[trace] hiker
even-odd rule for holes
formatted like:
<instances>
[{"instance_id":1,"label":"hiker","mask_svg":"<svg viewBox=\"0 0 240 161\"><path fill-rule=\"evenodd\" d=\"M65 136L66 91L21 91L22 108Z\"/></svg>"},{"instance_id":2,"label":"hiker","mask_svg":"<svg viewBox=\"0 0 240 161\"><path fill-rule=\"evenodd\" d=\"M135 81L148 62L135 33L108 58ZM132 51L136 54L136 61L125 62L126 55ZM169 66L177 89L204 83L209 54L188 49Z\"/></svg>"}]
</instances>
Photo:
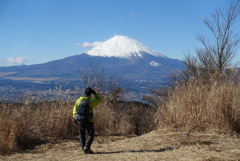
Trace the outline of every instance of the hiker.
<instances>
[{"instance_id":1,"label":"hiker","mask_svg":"<svg viewBox=\"0 0 240 161\"><path fill-rule=\"evenodd\" d=\"M75 120L79 127L80 143L82 151L86 154L92 154L93 152L91 149L91 145L94 139L95 132L94 129L93 109L96 106L101 102L101 97L91 88L89 87L85 89L84 96L79 98L76 102L73 108L73 117ZM85 134L87 129L88 133L88 137L86 141ZM90 98L91 94L95 95L94 96L94 98Z\"/></svg>"}]
</instances>

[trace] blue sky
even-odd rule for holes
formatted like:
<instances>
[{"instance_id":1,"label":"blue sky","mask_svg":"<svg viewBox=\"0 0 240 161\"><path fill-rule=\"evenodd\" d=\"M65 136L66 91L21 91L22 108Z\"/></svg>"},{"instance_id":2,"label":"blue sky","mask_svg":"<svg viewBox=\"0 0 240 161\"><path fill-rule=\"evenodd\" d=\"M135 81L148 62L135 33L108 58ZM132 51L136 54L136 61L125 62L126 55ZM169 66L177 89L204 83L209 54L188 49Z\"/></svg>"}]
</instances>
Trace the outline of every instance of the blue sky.
<instances>
[{"instance_id":1,"label":"blue sky","mask_svg":"<svg viewBox=\"0 0 240 161\"><path fill-rule=\"evenodd\" d=\"M187 52L194 54L196 48L201 47L200 43L195 37L200 34L210 34L203 22L204 17L210 17L214 10L228 5L229 0L115 0L20 0L0 0L0 66L7 66L23 64L28 65L42 63L82 53L90 49L75 44L82 44L86 42L93 43L99 41L104 41L116 35L123 35L131 37L139 41L150 48L168 57L182 60Z\"/></svg>"}]
</instances>

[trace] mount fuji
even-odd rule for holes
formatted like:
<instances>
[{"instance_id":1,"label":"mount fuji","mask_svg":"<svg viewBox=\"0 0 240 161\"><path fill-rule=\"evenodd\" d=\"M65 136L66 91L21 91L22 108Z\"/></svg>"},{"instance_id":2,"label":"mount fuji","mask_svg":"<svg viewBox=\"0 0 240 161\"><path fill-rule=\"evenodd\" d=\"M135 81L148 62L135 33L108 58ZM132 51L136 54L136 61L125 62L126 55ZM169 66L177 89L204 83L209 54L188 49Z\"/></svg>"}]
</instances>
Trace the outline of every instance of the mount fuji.
<instances>
[{"instance_id":1,"label":"mount fuji","mask_svg":"<svg viewBox=\"0 0 240 161\"><path fill-rule=\"evenodd\" d=\"M176 59L172 59L157 52L152 50L134 39L126 36L115 36L110 39L101 43L87 52L57 60L41 64L6 67L0 67L0 81L5 84L10 85L6 82L25 82L32 82L40 84L53 83L64 83L68 82L70 83L77 82L79 85L80 77L78 70L88 68L90 64L98 64L98 68L103 69L107 75L116 77L128 89L145 88L158 86L165 83L168 78L171 71L183 69L184 65L184 62Z\"/></svg>"},{"instance_id":2,"label":"mount fuji","mask_svg":"<svg viewBox=\"0 0 240 161\"><path fill-rule=\"evenodd\" d=\"M95 47L91 50L87 52L87 54L92 56L111 57L125 58L128 59L134 57L138 57L143 58L144 53L152 55L156 57L162 56L160 57L166 57L150 49L139 42L138 41L126 36L116 36L112 38L106 41Z\"/></svg>"}]
</instances>

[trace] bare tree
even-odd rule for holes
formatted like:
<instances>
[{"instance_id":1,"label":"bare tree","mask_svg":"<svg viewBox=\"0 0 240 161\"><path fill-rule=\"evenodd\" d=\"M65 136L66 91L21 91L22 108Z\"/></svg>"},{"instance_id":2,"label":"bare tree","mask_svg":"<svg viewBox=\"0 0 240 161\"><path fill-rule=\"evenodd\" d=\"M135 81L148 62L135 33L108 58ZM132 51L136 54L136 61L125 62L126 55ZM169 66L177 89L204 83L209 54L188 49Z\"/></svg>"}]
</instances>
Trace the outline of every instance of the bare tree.
<instances>
[{"instance_id":1,"label":"bare tree","mask_svg":"<svg viewBox=\"0 0 240 161\"><path fill-rule=\"evenodd\" d=\"M93 80L92 75L87 67L86 67L82 69L78 68L78 71L80 75L81 79L83 82L85 87L87 87L91 84L92 80Z\"/></svg>"},{"instance_id":2,"label":"bare tree","mask_svg":"<svg viewBox=\"0 0 240 161\"><path fill-rule=\"evenodd\" d=\"M231 66L232 60L235 55L240 43L240 38L239 34L234 31L235 24L240 13L240 0L232 1L228 7L223 9L219 8L212 14L210 19L205 17L204 22L205 24L212 34L213 34L212 41L205 36L198 36L197 39L203 44L203 48L196 50L196 57L192 57L186 56L186 61L187 67L190 72L194 73L200 70L200 72L204 74L209 73L217 73L222 74L225 69Z\"/></svg>"},{"instance_id":3,"label":"bare tree","mask_svg":"<svg viewBox=\"0 0 240 161\"><path fill-rule=\"evenodd\" d=\"M115 77L111 76L108 79L106 72L105 74L105 70L99 67L99 62L93 63L95 62L89 62L89 64L87 67L79 68L78 69L81 79L82 80L84 84L84 88L90 86L98 90L99 91L107 91L108 93L108 97L110 97L116 99L120 98L121 96L125 91L120 85Z\"/></svg>"},{"instance_id":4,"label":"bare tree","mask_svg":"<svg viewBox=\"0 0 240 161\"><path fill-rule=\"evenodd\" d=\"M89 62L89 65L87 67L79 68L78 69L80 76L83 82L85 87L86 87L90 86L95 87L101 90L104 88L104 84L106 81L106 77L105 72L104 70L99 68L99 62L95 63L93 62Z\"/></svg>"}]
</instances>

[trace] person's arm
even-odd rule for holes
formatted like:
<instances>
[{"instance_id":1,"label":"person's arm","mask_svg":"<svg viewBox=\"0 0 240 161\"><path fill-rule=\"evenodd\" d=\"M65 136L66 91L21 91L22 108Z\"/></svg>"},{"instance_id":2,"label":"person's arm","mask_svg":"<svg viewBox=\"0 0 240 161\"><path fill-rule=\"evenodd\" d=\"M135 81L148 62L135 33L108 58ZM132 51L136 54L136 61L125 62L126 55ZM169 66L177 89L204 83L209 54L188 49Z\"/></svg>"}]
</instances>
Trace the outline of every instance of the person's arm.
<instances>
[{"instance_id":1,"label":"person's arm","mask_svg":"<svg viewBox=\"0 0 240 161\"><path fill-rule=\"evenodd\" d=\"M91 107L95 107L96 106L102 101L101 97L97 94L95 92L94 96L95 98L91 100L90 105Z\"/></svg>"}]
</instances>

